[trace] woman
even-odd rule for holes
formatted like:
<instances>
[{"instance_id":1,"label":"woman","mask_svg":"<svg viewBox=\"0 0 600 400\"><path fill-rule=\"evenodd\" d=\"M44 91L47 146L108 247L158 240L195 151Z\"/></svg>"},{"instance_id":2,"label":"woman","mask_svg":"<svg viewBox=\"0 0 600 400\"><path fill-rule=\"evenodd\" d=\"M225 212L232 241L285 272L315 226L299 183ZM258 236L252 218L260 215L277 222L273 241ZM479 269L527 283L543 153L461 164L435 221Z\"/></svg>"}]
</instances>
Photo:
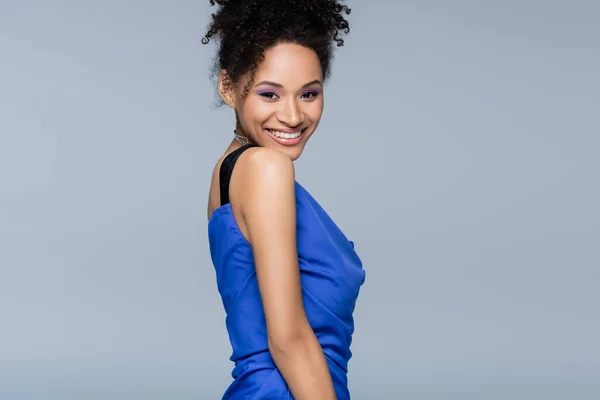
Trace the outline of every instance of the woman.
<instances>
[{"instance_id":1,"label":"woman","mask_svg":"<svg viewBox=\"0 0 600 400\"><path fill-rule=\"evenodd\" d=\"M210 190L208 209L210 250L217 276L217 283L227 315L226 322L233 351L231 358L235 363L232 382L223 399L292 399L301 400L350 399L346 375L354 326L352 315L360 287L364 281L364 270L352 244L308 192L295 181L293 161L300 156L309 138L315 133L323 111L323 84L329 74L334 44L343 45L341 34L350 32L344 16L351 10L336 0L210 0L211 5L219 4L203 43L215 37L219 44L217 63L219 96L225 104L235 110L236 126L231 143L215 167Z\"/></svg>"}]
</instances>

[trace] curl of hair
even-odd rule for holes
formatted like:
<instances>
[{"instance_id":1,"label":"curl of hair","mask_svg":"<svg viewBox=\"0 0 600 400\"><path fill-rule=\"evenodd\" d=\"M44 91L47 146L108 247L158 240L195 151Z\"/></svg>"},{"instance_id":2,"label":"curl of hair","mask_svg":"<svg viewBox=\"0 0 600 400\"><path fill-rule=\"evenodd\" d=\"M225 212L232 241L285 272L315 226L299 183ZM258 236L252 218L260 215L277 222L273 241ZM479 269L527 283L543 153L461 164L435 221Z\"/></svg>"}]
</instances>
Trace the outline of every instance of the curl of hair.
<instances>
[{"instance_id":1,"label":"curl of hair","mask_svg":"<svg viewBox=\"0 0 600 400\"><path fill-rule=\"evenodd\" d=\"M265 51L279 43L294 43L313 49L317 55L321 65L324 79L329 77L333 58L334 44L338 47L343 46L344 42L342 36L350 32L349 24L343 15L349 15L351 10L343 1L327 0L208 0L212 6L218 5L217 13L213 13L207 32L202 40L202 44L208 44L212 39L218 42L218 50L212 72L215 77L223 69L227 71L227 84L236 83L244 74L250 73L250 79L242 95L246 96L252 84L254 75L259 65L263 61Z\"/></svg>"}]
</instances>

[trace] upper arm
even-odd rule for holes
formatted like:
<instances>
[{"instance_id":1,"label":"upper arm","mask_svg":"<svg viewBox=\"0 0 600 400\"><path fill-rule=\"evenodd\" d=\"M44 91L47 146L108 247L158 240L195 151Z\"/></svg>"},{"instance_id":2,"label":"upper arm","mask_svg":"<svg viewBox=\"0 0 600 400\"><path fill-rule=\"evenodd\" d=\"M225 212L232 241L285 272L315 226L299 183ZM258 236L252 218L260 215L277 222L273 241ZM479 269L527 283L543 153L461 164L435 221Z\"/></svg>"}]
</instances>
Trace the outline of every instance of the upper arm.
<instances>
[{"instance_id":1,"label":"upper arm","mask_svg":"<svg viewBox=\"0 0 600 400\"><path fill-rule=\"evenodd\" d=\"M303 306L297 253L296 230L295 180L293 162L286 156L271 149L254 149L241 161L242 181L238 202L253 252L258 283L266 319L268 335L270 342L280 343L292 340L298 335L304 334L309 326Z\"/></svg>"}]
</instances>

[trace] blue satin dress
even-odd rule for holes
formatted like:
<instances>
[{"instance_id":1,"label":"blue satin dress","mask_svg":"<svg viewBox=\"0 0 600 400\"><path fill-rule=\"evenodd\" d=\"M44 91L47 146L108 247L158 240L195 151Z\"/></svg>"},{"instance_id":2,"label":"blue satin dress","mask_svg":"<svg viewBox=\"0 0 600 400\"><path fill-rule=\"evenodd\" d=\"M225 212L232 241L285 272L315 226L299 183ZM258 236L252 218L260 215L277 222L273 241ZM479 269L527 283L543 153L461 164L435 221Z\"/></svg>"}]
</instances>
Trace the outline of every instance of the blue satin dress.
<instances>
[{"instance_id":1,"label":"blue satin dress","mask_svg":"<svg viewBox=\"0 0 600 400\"><path fill-rule=\"evenodd\" d=\"M295 187L297 218L297 245L304 307L311 326L324 351L338 400L350 399L347 382L347 368L351 353L350 347L354 328L353 313L360 288L365 279L365 272L352 244L318 203L297 181ZM293 399L291 393L271 356L268 348L266 323L257 281L253 256L251 247L238 228L229 202L215 210L209 221L208 230L211 256L215 268L218 288L226 313L226 325L233 351L231 359L235 364L232 374L234 380L223 396L223 400L250 399L254 400Z\"/></svg>"}]
</instances>

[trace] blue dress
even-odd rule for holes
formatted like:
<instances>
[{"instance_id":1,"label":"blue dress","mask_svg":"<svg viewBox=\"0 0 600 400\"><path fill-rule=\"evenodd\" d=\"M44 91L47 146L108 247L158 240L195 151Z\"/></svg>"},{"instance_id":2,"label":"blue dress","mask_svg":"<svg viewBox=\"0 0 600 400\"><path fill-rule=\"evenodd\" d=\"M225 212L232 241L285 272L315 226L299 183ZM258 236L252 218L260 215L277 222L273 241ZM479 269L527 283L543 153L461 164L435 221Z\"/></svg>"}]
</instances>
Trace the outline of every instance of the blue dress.
<instances>
[{"instance_id":1,"label":"blue dress","mask_svg":"<svg viewBox=\"0 0 600 400\"><path fill-rule=\"evenodd\" d=\"M347 366L351 356L350 345L354 329L353 314L359 290L365 279L361 261L355 251L353 242L349 241L319 204L297 181L295 187L297 218L297 246L304 307L310 324L325 354L338 400L350 399L347 382ZM218 288L226 314L226 325L233 351L231 359L235 364L232 374L234 380L223 396L223 400L250 399L254 400L293 399L292 395L269 352L265 318L257 282L252 251L250 245L240 231L234 218L228 198L228 183L233 165L222 167L221 190L225 192L225 203L215 210L208 223L208 231L211 257L215 268ZM242 147L237 155L246 149ZM223 181L227 181L224 188Z\"/></svg>"}]
</instances>

